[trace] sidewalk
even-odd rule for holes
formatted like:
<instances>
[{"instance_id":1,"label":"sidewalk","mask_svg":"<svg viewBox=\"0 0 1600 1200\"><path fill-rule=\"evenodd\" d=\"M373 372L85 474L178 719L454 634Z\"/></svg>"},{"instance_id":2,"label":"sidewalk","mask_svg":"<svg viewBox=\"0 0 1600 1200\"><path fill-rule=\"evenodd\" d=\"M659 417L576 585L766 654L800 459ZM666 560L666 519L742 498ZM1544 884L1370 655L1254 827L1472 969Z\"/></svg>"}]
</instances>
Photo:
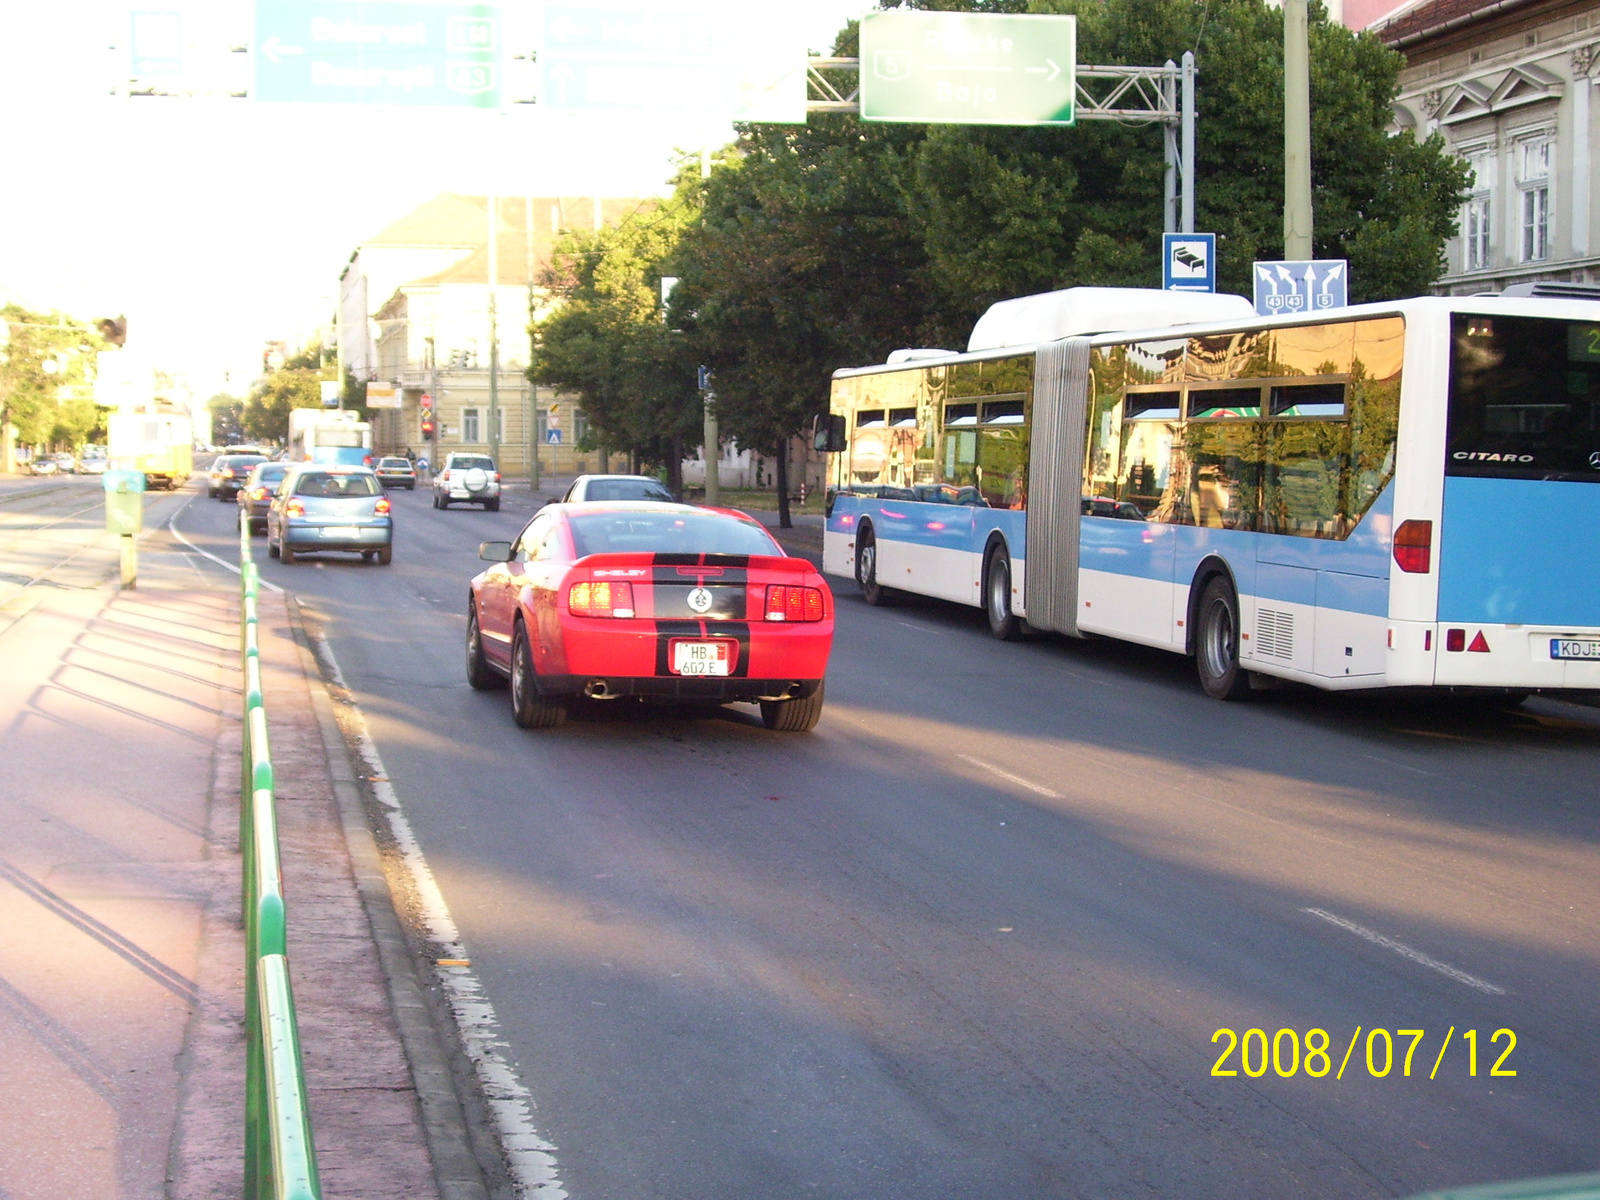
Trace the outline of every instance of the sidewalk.
<instances>
[{"instance_id":1,"label":"sidewalk","mask_svg":"<svg viewBox=\"0 0 1600 1200\"><path fill-rule=\"evenodd\" d=\"M238 782L239 708L237 593L195 567L163 530L144 537L139 590L39 585L0 624L0 1038L0 1195L8 1200L221 1199L241 1192L243 1128L243 942L239 929ZM306 665L284 596L272 594L262 602L261 647L272 746L278 777L290 953L324 1194L332 1197L438 1197L419 1106L335 793Z\"/></svg>"}]
</instances>

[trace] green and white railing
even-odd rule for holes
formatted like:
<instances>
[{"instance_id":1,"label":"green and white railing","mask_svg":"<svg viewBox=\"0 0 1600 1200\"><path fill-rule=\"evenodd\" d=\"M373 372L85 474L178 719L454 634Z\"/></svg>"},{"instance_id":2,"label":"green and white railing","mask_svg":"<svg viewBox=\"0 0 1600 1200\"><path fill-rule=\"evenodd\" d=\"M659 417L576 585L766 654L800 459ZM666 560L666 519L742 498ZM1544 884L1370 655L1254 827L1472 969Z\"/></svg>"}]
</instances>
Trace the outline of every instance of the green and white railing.
<instances>
[{"instance_id":1,"label":"green and white railing","mask_svg":"<svg viewBox=\"0 0 1600 1200\"><path fill-rule=\"evenodd\" d=\"M258 634L259 573L253 559L248 521L240 520L241 648L243 667L243 723L240 842L243 864L242 896L246 954L246 1075L245 1196L248 1200L319 1200L321 1196L286 948L285 917L272 766L262 688Z\"/></svg>"}]
</instances>

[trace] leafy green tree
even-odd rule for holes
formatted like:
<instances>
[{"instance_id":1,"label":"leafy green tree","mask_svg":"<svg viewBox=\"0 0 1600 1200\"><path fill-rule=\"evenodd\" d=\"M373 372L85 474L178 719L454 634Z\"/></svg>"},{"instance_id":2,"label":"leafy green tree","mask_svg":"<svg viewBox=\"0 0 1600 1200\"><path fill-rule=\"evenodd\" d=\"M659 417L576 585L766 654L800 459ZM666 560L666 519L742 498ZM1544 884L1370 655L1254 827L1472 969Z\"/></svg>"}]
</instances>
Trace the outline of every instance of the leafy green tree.
<instances>
[{"instance_id":1,"label":"leafy green tree","mask_svg":"<svg viewBox=\"0 0 1600 1200\"><path fill-rule=\"evenodd\" d=\"M320 385L324 372L313 368L284 366L259 380L244 403L243 430L252 438L281 442L287 440L290 411L299 408L321 408Z\"/></svg>"},{"instance_id":2,"label":"leafy green tree","mask_svg":"<svg viewBox=\"0 0 1600 1200\"><path fill-rule=\"evenodd\" d=\"M775 460L780 524L788 527L788 439L828 406L829 376L837 366L877 358L927 322L928 299L917 278L925 257L905 218L901 195L908 154L922 134L906 126L865 126L851 118L819 115L804 127L753 126L744 130L736 154L726 157L705 184L702 217L686 231L672 261L682 280L674 296L672 322L687 331L697 359L713 368L720 431Z\"/></svg>"},{"instance_id":3,"label":"leafy green tree","mask_svg":"<svg viewBox=\"0 0 1600 1200\"><path fill-rule=\"evenodd\" d=\"M1067 129L931 126L918 159L906 206L929 254L928 281L958 330L996 299L1076 284L1159 286L1163 160L1160 128L1094 122ZM1282 12L1254 0L1035 0L1026 11L1077 14L1079 59L1104 64L1155 65L1197 50L1197 227L1218 232L1220 283L1224 290L1248 292L1251 261L1281 256L1283 176ZM1453 233L1467 174L1437 135L1419 143L1409 132L1391 137L1386 130L1402 57L1372 38L1329 23L1318 7L1311 30L1313 194L1316 254L1350 259L1353 302L1420 294L1441 274L1443 241ZM941 3L940 8L1000 7Z\"/></svg>"},{"instance_id":4,"label":"leafy green tree","mask_svg":"<svg viewBox=\"0 0 1600 1200\"><path fill-rule=\"evenodd\" d=\"M697 186L685 177L671 201L639 213L618 226L587 233L569 233L559 241L546 282L563 301L532 328L534 349L530 379L579 397L589 422L588 447L628 453L634 460L665 465L674 494L682 494L681 466L684 449L700 441L701 409L695 366L684 339L664 322L660 296L663 263L695 213Z\"/></svg>"},{"instance_id":5,"label":"leafy green tree","mask_svg":"<svg viewBox=\"0 0 1600 1200\"><path fill-rule=\"evenodd\" d=\"M6 331L0 347L0 426L15 427L17 440L23 445L81 447L103 424L102 414L91 398L94 354L107 345L86 323L59 313L37 313L14 303L0 308Z\"/></svg>"},{"instance_id":6,"label":"leafy green tree","mask_svg":"<svg viewBox=\"0 0 1600 1200\"><path fill-rule=\"evenodd\" d=\"M222 443L235 440L244 433L245 400L226 393L218 393L205 402L212 419L213 440Z\"/></svg>"}]
</instances>

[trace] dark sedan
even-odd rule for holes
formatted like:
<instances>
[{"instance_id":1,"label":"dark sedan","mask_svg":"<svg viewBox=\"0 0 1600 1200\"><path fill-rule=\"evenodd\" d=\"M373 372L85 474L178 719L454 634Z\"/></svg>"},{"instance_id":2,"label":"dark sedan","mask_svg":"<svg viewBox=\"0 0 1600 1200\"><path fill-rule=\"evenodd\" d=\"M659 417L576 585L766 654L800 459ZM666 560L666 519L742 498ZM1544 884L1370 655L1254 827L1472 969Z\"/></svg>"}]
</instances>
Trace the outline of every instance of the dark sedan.
<instances>
[{"instance_id":1,"label":"dark sedan","mask_svg":"<svg viewBox=\"0 0 1600 1200\"><path fill-rule=\"evenodd\" d=\"M266 533L267 516L277 487L290 469L291 464L282 462L264 462L255 466L237 495L240 512L248 518L251 535Z\"/></svg>"}]
</instances>

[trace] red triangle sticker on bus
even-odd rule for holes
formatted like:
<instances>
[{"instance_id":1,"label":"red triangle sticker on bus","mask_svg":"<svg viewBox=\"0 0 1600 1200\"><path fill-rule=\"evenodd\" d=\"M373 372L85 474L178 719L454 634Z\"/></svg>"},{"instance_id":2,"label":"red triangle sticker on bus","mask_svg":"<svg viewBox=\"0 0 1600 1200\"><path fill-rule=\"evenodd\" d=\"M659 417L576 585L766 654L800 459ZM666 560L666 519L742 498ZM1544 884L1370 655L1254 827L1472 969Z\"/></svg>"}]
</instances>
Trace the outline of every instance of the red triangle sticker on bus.
<instances>
[{"instance_id":1,"label":"red triangle sticker on bus","mask_svg":"<svg viewBox=\"0 0 1600 1200\"><path fill-rule=\"evenodd\" d=\"M1468 652L1490 653L1490 648L1481 630L1476 633L1472 641L1467 648Z\"/></svg>"}]
</instances>

